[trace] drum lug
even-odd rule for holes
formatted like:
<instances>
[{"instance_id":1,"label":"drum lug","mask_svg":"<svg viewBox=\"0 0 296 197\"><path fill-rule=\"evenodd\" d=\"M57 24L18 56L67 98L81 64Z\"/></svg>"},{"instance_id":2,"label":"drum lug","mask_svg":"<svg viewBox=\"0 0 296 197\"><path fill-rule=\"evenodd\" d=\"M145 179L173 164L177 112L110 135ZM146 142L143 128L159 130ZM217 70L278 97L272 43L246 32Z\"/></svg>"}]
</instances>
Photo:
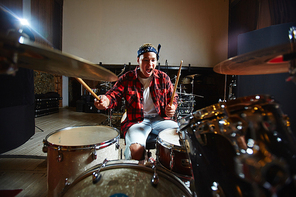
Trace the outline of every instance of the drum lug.
<instances>
[{"instance_id":1,"label":"drum lug","mask_svg":"<svg viewBox=\"0 0 296 197\"><path fill-rule=\"evenodd\" d=\"M70 183L68 178L65 178L65 186L67 186L71 184L72 183Z\"/></svg>"},{"instance_id":2,"label":"drum lug","mask_svg":"<svg viewBox=\"0 0 296 197\"><path fill-rule=\"evenodd\" d=\"M174 164L174 153L171 148L170 159L170 169L173 170Z\"/></svg>"},{"instance_id":3,"label":"drum lug","mask_svg":"<svg viewBox=\"0 0 296 197\"><path fill-rule=\"evenodd\" d=\"M48 147L47 146L43 146L42 151L45 153L49 152L48 151Z\"/></svg>"},{"instance_id":4,"label":"drum lug","mask_svg":"<svg viewBox=\"0 0 296 197\"><path fill-rule=\"evenodd\" d=\"M46 140L43 140L44 147L43 145L42 151L45 153L47 153L48 149L48 144Z\"/></svg>"},{"instance_id":5,"label":"drum lug","mask_svg":"<svg viewBox=\"0 0 296 197\"><path fill-rule=\"evenodd\" d=\"M94 149L92 153L92 159L95 160L97 159L96 147L94 147Z\"/></svg>"},{"instance_id":6,"label":"drum lug","mask_svg":"<svg viewBox=\"0 0 296 197\"><path fill-rule=\"evenodd\" d=\"M58 147L58 155L57 160L58 162L62 162L63 158L63 154L59 151L61 151L61 149L62 148Z\"/></svg>"},{"instance_id":7,"label":"drum lug","mask_svg":"<svg viewBox=\"0 0 296 197\"><path fill-rule=\"evenodd\" d=\"M117 139L116 142L115 146L115 150L118 150L120 147L119 139Z\"/></svg>"},{"instance_id":8,"label":"drum lug","mask_svg":"<svg viewBox=\"0 0 296 197\"><path fill-rule=\"evenodd\" d=\"M60 153L59 152L57 159L58 162L62 162L63 158L63 155Z\"/></svg>"},{"instance_id":9,"label":"drum lug","mask_svg":"<svg viewBox=\"0 0 296 197\"><path fill-rule=\"evenodd\" d=\"M120 144L117 142L115 145L115 150L118 150L120 148Z\"/></svg>"}]
</instances>

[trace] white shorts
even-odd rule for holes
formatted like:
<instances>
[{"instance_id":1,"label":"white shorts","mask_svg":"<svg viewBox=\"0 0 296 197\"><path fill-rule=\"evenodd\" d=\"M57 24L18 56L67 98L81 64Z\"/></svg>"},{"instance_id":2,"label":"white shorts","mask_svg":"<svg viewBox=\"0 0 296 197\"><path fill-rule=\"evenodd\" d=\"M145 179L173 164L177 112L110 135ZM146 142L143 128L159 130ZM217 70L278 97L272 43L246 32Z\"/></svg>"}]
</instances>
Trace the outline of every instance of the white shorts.
<instances>
[{"instance_id":1,"label":"white shorts","mask_svg":"<svg viewBox=\"0 0 296 197\"><path fill-rule=\"evenodd\" d=\"M126 146L124 154L125 155L125 159L131 159L131 156L130 145L136 143L142 145L145 149L146 147L146 140L148 136L151 132L157 135L162 131L169 128L175 129L178 128L178 123L172 120L166 120L161 117L157 115L158 116L146 117L145 117L143 121L135 124L129 128L125 136L125 140Z\"/></svg>"}]
</instances>

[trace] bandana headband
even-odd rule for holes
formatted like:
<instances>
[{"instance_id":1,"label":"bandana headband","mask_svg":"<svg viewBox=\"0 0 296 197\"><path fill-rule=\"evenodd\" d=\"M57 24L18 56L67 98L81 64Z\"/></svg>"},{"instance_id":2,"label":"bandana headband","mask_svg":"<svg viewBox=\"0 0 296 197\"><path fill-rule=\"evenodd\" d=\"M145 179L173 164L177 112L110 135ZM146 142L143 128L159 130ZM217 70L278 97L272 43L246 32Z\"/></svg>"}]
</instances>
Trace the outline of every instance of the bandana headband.
<instances>
[{"instance_id":1,"label":"bandana headband","mask_svg":"<svg viewBox=\"0 0 296 197\"><path fill-rule=\"evenodd\" d=\"M158 51L152 46L147 46L142 48L141 46L137 53L137 57L138 57L144 53L149 52L154 52L157 56L157 61L159 58L159 51L161 46L159 43L158 47Z\"/></svg>"}]
</instances>

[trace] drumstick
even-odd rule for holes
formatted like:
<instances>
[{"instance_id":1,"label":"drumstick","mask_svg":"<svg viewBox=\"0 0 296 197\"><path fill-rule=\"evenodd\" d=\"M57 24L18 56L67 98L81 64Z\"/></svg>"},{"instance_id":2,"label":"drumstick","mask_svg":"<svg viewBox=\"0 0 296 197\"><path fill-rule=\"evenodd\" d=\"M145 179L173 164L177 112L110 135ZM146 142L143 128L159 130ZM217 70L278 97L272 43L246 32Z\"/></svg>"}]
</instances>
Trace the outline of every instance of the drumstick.
<instances>
[{"instance_id":1,"label":"drumstick","mask_svg":"<svg viewBox=\"0 0 296 197\"><path fill-rule=\"evenodd\" d=\"M99 101L100 99L100 97L98 97L86 83L80 78L75 78L89 91L92 95L93 96Z\"/></svg>"},{"instance_id":2,"label":"drumstick","mask_svg":"<svg viewBox=\"0 0 296 197\"><path fill-rule=\"evenodd\" d=\"M181 60L180 66L178 71L177 78L175 84L174 90L171 98L170 105L174 104L173 103L175 93L177 88L180 75L181 69L183 62L183 60Z\"/></svg>"}]
</instances>

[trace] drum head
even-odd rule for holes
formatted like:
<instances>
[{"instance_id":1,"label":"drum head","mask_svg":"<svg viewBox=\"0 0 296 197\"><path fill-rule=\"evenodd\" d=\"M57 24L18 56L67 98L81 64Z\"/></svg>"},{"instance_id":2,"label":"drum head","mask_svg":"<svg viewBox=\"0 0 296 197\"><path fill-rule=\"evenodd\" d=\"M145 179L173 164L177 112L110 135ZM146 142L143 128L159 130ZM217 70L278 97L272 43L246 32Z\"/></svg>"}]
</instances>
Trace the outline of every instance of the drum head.
<instances>
[{"instance_id":1,"label":"drum head","mask_svg":"<svg viewBox=\"0 0 296 197\"><path fill-rule=\"evenodd\" d=\"M79 127L69 127L55 132L49 135L47 139L48 142L55 145L66 146L83 146L100 144L113 139L117 137L119 134L118 130L114 128L107 126L83 126Z\"/></svg>"},{"instance_id":2,"label":"drum head","mask_svg":"<svg viewBox=\"0 0 296 197\"><path fill-rule=\"evenodd\" d=\"M191 196L191 192L179 179L174 176L170 174L165 173L159 170L157 170L159 178L159 182L156 187L152 186L151 181L153 174L153 170L148 167L132 164L116 164L108 165L100 170L102 176L99 182L93 185L92 178L92 173L96 170L91 171L87 174L74 181L72 185L65 189L62 196L104 196L108 197L113 196L150 196Z\"/></svg>"},{"instance_id":3,"label":"drum head","mask_svg":"<svg viewBox=\"0 0 296 197\"><path fill-rule=\"evenodd\" d=\"M178 133L177 134L177 129L166 129L162 131L159 134L159 138L163 143L168 144L174 145L176 146L180 146L179 138L180 140Z\"/></svg>"}]
</instances>

